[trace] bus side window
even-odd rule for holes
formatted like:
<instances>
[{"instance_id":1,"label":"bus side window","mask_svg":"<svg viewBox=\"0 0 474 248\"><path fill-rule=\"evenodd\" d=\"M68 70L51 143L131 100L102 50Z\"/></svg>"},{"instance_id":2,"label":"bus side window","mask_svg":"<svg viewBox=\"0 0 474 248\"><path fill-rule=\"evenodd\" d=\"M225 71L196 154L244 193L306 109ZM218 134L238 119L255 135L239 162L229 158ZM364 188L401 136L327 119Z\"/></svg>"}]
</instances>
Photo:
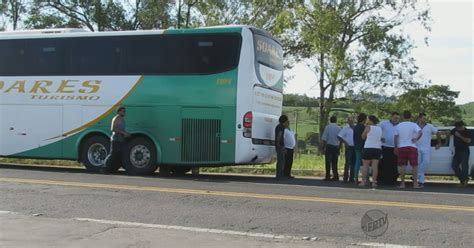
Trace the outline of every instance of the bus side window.
<instances>
[{"instance_id":1,"label":"bus side window","mask_svg":"<svg viewBox=\"0 0 474 248\"><path fill-rule=\"evenodd\" d=\"M71 54L72 54L71 67L71 74L76 75L113 75L117 73L118 64L120 64L120 53L117 54L116 37L81 37L74 39Z\"/></svg>"},{"instance_id":2,"label":"bus side window","mask_svg":"<svg viewBox=\"0 0 474 248\"><path fill-rule=\"evenodd\" d=\"M122 72L126 74L136 75L137 74L143 74L147 75L160 74L168 68L170 61L165 61L165 54L168 53L169 48L165 47L162 36L153 36L146 39L139 37L127 37L124 43L125 51L121 54L123 62L121 63L125 65Z\"/></svg>"},{"instance_id":3,"label":"bus side window","mask_svg":"<svg viewBox=\"0 0 474 248\"><path fill-rule=\"evenodd\" d=\"M26 52L28 56L28 60L25 64L27 68L26 70L28 74L35 75L68 75L69 73L70 49L68 41L61 41L57 39L31 39L27 41L26 48Z\"/></svg>"},{"instance_id":4,"label":"bus side window","mask_svg":"<svg viewBox=\"0 0 474 248\"><path fill-rule=\"evenodd\" d=\"M25 61L27 60L25 52L25 40L17 40L14 42L7 40L2 40L0 43L0 53L2 56L0 59L0 75L5 76L17 76L28 75L28 72L26 72L24 67L25 65Z\"/></svg>"}]
</instances>

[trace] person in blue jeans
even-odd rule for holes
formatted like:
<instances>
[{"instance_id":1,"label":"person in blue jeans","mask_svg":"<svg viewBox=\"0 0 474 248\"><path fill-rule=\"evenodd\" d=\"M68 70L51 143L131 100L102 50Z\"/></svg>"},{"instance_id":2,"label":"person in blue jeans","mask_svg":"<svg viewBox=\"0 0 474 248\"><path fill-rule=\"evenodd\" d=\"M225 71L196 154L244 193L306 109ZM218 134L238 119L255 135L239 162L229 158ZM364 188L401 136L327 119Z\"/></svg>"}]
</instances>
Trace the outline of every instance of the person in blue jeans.
<instances>
[{"instance_id":1,"label":"person in blue jeans","mask_svg":"<svg viewBox=\"0 0 474 248\"><path fill-rule=\"evenodd\" d=\"M343 181L346 183L350 182L351 183L355 181L354 168L355 164L355 153L353 137L354 126L354 119L351 115L347 119L347 126L343 127L339 133L338 136L342 144L344 144L345 152L345 161Z\"/></svg>"},{"instance_id":2,"label":"person in blue jeans","mask_svg":"<svg viewBox=\"0 0 474 248\"><path fill-rule=\"evenodd\" d=\"M362 150L364 147L365 141L366 140L362 139L362 134L365 128L365 124L367 120L367 115L364 113L360 113L357 118L357 124L354 128L353 135L355 154L355 163L354 170L355 180L355 184L359 184L359 174L360 168L362 165Z\"/></svg>"}]
</instances>

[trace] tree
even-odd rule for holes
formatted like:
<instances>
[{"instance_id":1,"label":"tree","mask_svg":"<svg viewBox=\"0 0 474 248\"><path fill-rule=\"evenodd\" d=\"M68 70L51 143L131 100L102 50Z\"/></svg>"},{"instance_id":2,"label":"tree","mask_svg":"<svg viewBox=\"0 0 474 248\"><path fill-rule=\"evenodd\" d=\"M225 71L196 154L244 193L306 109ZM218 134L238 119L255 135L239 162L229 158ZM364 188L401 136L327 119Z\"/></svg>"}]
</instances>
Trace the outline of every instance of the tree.
<instances>
[{"instance_id":1,"label":"tree","mask_svg":"<svg viewBox=\"0 0 474 248\"><path fill-rule=\"evenodd\" d=\"M462 110L456 105L455 100L458 96L459 92L449 90L451 89L446 85L432 85L418 88L410 89L400 96L396 105L397 109L402 110L409 110L413 113L419 113L424 112L435 121L447 125L451 125L453 121L461 118Z\"/></svg>"},{"instance_id":2,"label":"tree","mask_svg":"<svg viewBox=\"0 0 474 248\"><path fill-rule=\"evenodd\" d=\"M2 0L0 3L0 17L3 15L10 22L11 22L13 30L17 29L23 14L26 12L26 1L22 0Z\"/></svg>"},{"instance_id":3,"label":"tree","mask_svg":"<svg viewBox=\"0 0 474 248\"><path fill-rule=\"evenodd\" d=\"M291 8L295 7L293 1L285 0L273 0L270 5L268 1L246 0L209 0L207 1L198 1L195 5L195 20L196 24L202 26L225 25L238 24L255 26L271 32L276 26L275 24L282 9Z\"/></svg>"},{"instance_id":4,"label":"tree","mask_svg":"<svg viewBox=\"0 0 474 248\"><path fill-rule=\"evenodd\" d=\"M348 95L352 103L352 107L356 113L364 113L374 115L381 119L388 118L392 112L396 111L400 112L396 105L397 103L397 97L393 96L387 96L379 94L369 92L365 92L359 94L356 96L349 94Z\"/></svg>"},{"instance_id":5,"label":"tree","mask_svg":"<svg viewBox=\"0 0 474 248\"><path fill-rule=\"evenodd\" d=\"M134 29L165 29L172 26L171 10L174 5L173 0L136 0L134 5L130 4L129 0L129 8L133 11L132 17L134 25Z\"/></svg>"},{"instance_id":6,"label":"tree","mask_svg":"<svg viewBox=\"0 0 474 248\"><path fill-rule=\"evenodd\" d=\"M133 21L128 17L127 12L120 2L95 0L35 0L36 13L27 22L34 26L49 26L47 24L55 26L56 24L61 25L65 23L60 20L61 18L68 19L67 23L79 24L81 26L93 31L116 30L130 30L134 29ZM48 18L47 16L53 14L53 18Z\"/></svg>"},{"instance_id":7,"label":"tree","mask_svg":"<svg viewBox=\"0 0 474 248\"><path fill-rule=\"evenodd\" d=\"M417 68L410 54L412 44L408 37L397 31L403 25L409 23L419 23L429 30L429 10L417 10L416 1L322 1L313 0L309 1L300 1L294 9L288 9L282 12L279 16L276 29L283 39L287 53L299 60L310 60L313 70L317 75L320 92L320 132L322 132L328 121L331 110L335 104L336 93L350 89L358 93L386 89L390 87L403 89L418 84L414 78Z\"/></svg>"},{"instance_id":8,"label":"tree","mask_svg":"<svg viewBox=\"0 0 474 248\"><path fill-rule=\"evenodd\" d=\"M75 27L84 27L92 31L119 30L154 29L155 28L168 28L170 24L170 11L172 4L172 0L147 0L121 1L81 0L36 0L34 7L31 11L30 17L27 21L29 27L63 27L69 25Z\"/></svg>"},{"instance_id":9,"label":"tree","mask_svg":"<svg viewBox=\"0 0 474 248\"><path fill-rule=\"evenodd\" d=\"M182 28L182 25L183 19L185 19L185 24L184 28L189 28L191 24L191 13L192 9L195 5L199 3L199 1L197 0L178 0L177 20L177 25L176 25L178 29ZM183 13L183 8L186 8L186 17L184 18L182 13Z\"/></svg>"},{"instance_id":10,"label":"tree","mask_svg":"<svg viewBox=\"0 0 474 248\"><path fill-rule=\"evenodd\" d=\"M77 20L64 16L57 12L52 10L45 10L40 2L34 2L31 6L28 11L28 17L25 21L25 27L29 29L40 29L63 28L80 28L83 26Z\"/></svg>"}]
</instances>

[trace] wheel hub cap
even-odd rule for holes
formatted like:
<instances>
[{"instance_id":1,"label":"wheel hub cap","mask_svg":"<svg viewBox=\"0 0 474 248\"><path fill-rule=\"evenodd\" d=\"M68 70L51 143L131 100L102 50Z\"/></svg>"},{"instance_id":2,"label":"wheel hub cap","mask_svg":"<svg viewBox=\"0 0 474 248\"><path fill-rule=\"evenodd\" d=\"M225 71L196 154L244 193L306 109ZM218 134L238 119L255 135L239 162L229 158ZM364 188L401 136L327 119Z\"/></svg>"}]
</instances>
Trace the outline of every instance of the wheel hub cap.
<instances>
[{"instance_id":1,"label":"wheel hub cap","mask_svg":"<svg viewBox=\"0 0 474 248\"><path fill-rule=\"evenodd\" d=\"M90 146L87 153L88 159L91 164L98 167L103 165L107 156L107 150L103 145L99 143L95 143Z\"/></svg>"},{"instance_id":2,"label":"wheel hub cap","mask_svg":"<svg viewBox=\"0 0 474 248\"><path fill-rule=\"evenodd\" d=\"M137 145L133 147L132 148L130 152L130 159L131 163L134 167L141 168L146 167L149 163L151 158L151 154L149 149L146 146L142 145Z\"/></svg>"}]
</instances>

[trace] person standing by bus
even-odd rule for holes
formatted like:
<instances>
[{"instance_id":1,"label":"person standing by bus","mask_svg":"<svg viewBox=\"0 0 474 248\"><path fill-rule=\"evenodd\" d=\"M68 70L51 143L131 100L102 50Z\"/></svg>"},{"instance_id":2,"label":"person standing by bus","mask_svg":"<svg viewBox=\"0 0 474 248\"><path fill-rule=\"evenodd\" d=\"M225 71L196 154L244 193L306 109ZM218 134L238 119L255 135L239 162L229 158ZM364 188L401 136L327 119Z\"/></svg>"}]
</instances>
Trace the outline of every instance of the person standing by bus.
<instances>
[{"instance_id":1,"label":"person standing by bus","mask_svg":"<svg viewBox=\"0 0 474 248\"><path fill-rule=\"evenodd\" d=\"M126 133L125 114L126 112L125 107L119 107L116 116L112 118L111 127L112 134L111 139L111 145L109 154L105 160L103 167L101 168L101 172L105 174L116 172L120 168L122 160L123 153L125 149L125 139L131 136L127 131Z\"/></svg>"},{"instance_id":2,"label":"person standing by bus","mask_svg":"<svg viewBox=\"0 0 474 248\"><path fill-rule=\"evenodd\" d=\"M400 174L401 182L399 188L405 188L405 170L408 165L412 166L413 180L413 188L422 188L418 183L417 167L418 165L418 153L417 149L416 144L422 136L422 132L420 127L416 124L410 120L411 116L411 112L407 110L403 112L404 121L397 125L394 138L395 146L394 152L398 157L398 162Z\"/></svg>"},{"instance_id":3,"label":"person standing by bus","mask_svg":"<svg viewBox=\"0 0 474 248\"><path fill-rule=\"evenodd\" d=\"M398 159L394 152L394 137L396 127L399 125L400 120L400 116L398 112L392 112L391 115L390 120L382 121L379 125L382 129L383 136L382 149L382 158L380 162L378 180L380 185L396 185L398 174L397 165Z\"/></svg>"},{"instance_id":4,"label":"person standing by bus","mask_svg":"<svg viewBox=\"0 0 474 248\"><path fill-rule=\"evenodd\" d=\"M345 150L345 159L344 174L343 179L344 183L350 182L354 182L355 177L354 172L355 159L354 136L354 119L351 115L347 119L347 126L343 127L341 131L339 132L338 137L340 141L344 144Z\"/></svg>"},{"instance_id":5,"label":"person standing by bus","mask_svg":"<svg viewBox=\"0 0 474 248\"><path fill-rule=\"evenodd\" d=\"M420 139L416 144L418 152L418 182L421 187L424 187L425 177L425 171L430 164L431 158L431 145L432 135L436 134L437 140L436 151L440 148L441 144L441 140L440 136L438 132L438 128L435 127L431 124L427 122L425 113L420 113L418 117L417 123L419 127L420 127L422 131L422 135Z\"/></svg>"},{"instance_id":6,"label":"person standing by bus","mask_svg":"<svg viewBox=\"0 0 474 248\"><path fill-rule=\"evenodd\" d=\"M284 131L284 144L286 151L285 157L284 172L284 176L289 179L294 178L291 174L292 164L293 164L294 152L296 145L295 133L287 126Z\"/></svg>"},{"instance_id":7,"label":"person standing by bus","mask_svg":"<svg viewBox=\"0 0 474 248\"><path fill-rule=\"evenodd\" d=\"M287 116L282 114L279 118L279 123L275 128L275 144L277 156L276 171L276 178L279 179L283 178L284 174L284 169L286 156L286 152L284 140L284 134L285 130L289 125L289 120Z\"/></svg>"},{"instance_id":8,"label":"person standing by bus","mask_svg":"<svg viewBox=\"0 0 474 248\"><path fill-rule=\"evenodd\" d=\"M456 121L455 124L455 128L451 130L451 134L454 138L454 156L452 162L452 167L461 184L461 186L466 187L469 179L468 174L469 167L468 163L470 154L469 145L471 142L471 138L467 128L465 127L465 123L462 121Z\"/></svg>"},{"instance_id":9,"label":"person standing by bus","mask_svg":"<svg viewBox=\"0 0 474 248\"><path fill-rule=\"evenodd\" d=\"M359 173L360 169L362 166L362 150L364 147L365 141L366 140L362 139L362 134L365 129L365 124L367 120L367 115L364 113L360 113L357 118L357 124L354 128L354 134L353 136L355 152L355 158L354 175L355 183L358 184L359 182Z\"/></svg>"},{"instance_id":10,"label":"person standing by bus","mask_svg":"<svg viewBox=\"0 0 474 248\"><path fill-rule=\"evenodd\" d=\"M377 126L379 121L377 117L373 115L370 115L367 120L367 124L362 134L362 138L365 139L364 150L363 148L362 155L363 163L361 181L359 184L359 186L363 187L369 184L368 177L368 170L370 165L372 168L372 187L377 187L378 167L379 162L382 152L382 142L383 132L381 127Z\"/></svg>"},{"instance_id":11,"label":"person standing by bus","mask_svg":"<svg viewBox=\"0 0 474 248\"><path fill-rule=\"evenodd\" d=\"M322 138L323 143L322 149L325 154L325 163L326 175L324 181L339 181L338 170L338 159L340 148L340 142L338 138L338 135L341 129L337 124L337 117L333 115L330 119L330 124L325 127ZM333 177L331 180L330 176L331 168L333 173Z\"/></svg>"}]
</instances>

